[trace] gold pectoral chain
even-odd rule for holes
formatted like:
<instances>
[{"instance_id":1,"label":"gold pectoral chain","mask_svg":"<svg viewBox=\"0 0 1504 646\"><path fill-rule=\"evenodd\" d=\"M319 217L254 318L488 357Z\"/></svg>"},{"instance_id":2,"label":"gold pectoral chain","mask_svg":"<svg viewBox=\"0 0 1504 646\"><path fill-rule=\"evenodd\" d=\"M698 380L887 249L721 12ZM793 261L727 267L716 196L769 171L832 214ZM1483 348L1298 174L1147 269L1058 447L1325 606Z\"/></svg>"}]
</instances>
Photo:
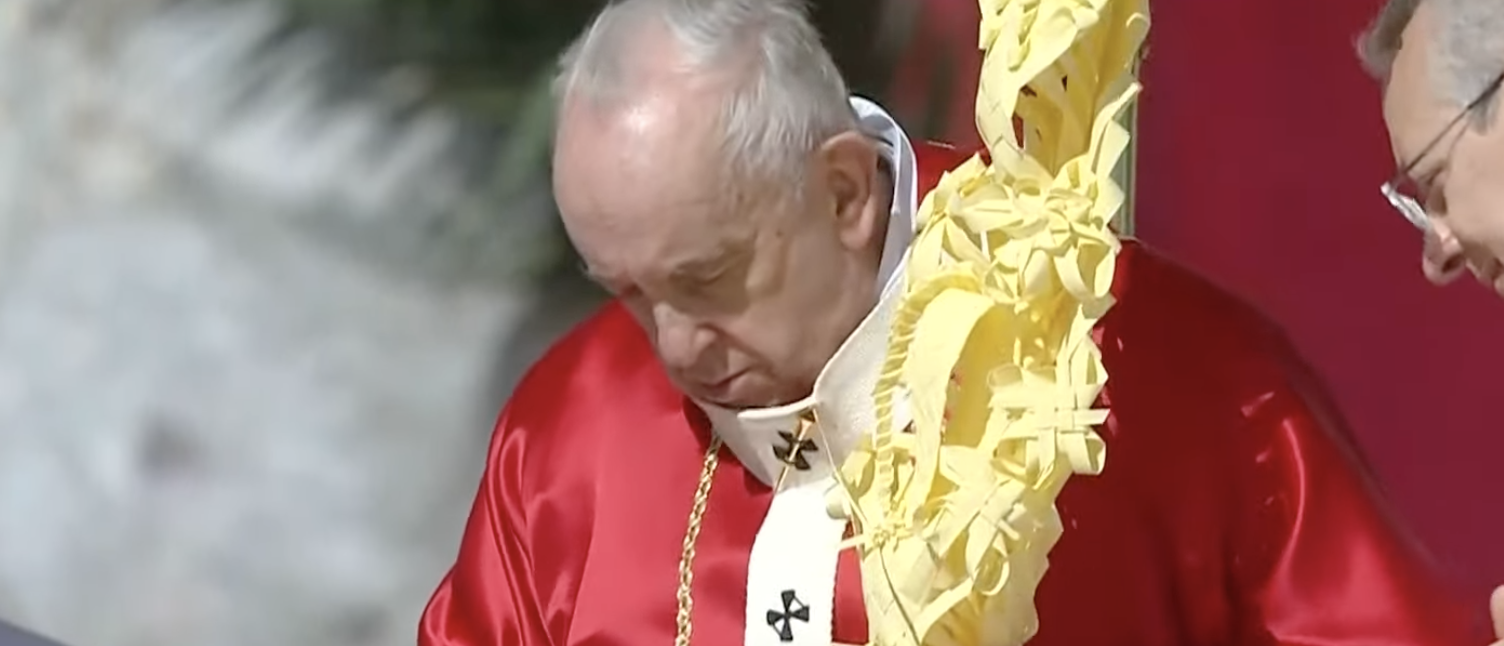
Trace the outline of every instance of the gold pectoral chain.
<instances>
[{"instance_id":1,"label":"gold pectoral chain","mask_svg":"<svg viewBox=\"0 0 1504 646\"><path fill-rule=\"evenodd\" d=\"M689 646L692 632L692 620L693 600L692 596L693 566L696 554L696 545L714 477L719 463L719 451L723 443L719 436L713 436L704 455L701 472L688 522L679 563L679 581L677 593L676 633L675 646Z\"/></svg>"},{"instance_id":2,"label":"gold pectoral chain","mask_svg":"<svg viewBox=\"0 0 1504 646\"><path fill-rule=\"evenodd\" d=\"M692 621L693 600L692 591L694 573L693 566L696 554L696 547L714 476L719 464L719 451L723 444L719 435L713 435L702 460L702 468L690 513L679 563L679 581L677 591L676 633L675 646L689 646L693 628ZM796 437L794 447L805 439L815 422L813 416L801 417L800 430ZM773 491L779 491L789 468L786 464L777 481Z\"/></svg>"}]
</instances>

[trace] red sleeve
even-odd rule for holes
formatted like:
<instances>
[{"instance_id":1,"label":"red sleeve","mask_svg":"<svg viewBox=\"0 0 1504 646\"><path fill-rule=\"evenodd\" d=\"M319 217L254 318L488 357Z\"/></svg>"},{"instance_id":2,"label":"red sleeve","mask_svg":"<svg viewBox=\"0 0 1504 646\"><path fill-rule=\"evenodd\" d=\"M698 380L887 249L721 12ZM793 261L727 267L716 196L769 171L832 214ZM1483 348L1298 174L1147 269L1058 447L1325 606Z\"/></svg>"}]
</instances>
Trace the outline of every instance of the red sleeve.
<instances>
[{"instance_id":1,"label":"red sleeve","mask_svg":"<svg viewBox=\"0 0 1504 646\"><path fill-rule=\"evenodd\" d=\"M438 587L420 619L418 646L548 646L551 642L537 604L525 516L518 502L521 450L518 442L507 442L515 431L505 411L497 424L482 481L463 536L457 561Z\"/></svg>"},{"instance_id":2,"label":"red sleeve","mask_svg":"<svg viewBox=\"0 0 1504 646\"><path fill-rule=\"evenodd\" d=\"M1490 642L1482 624L1484 603L1460 604L1452 589L1438 577L1436 564L1388 511L1346 427L1321 385L1290 351L1285 369L1286 387L1272 391L1245 410L1250 427L1242 440L1257 442L1256 459L1243 461L1249 470L1239 506L1243 511L1235 528L1239 553L1252 557L1242 563L1249 616L1243 618L1243 644L1278 644L1294 646L1458 646Z\"/></svg>"}]
</instances>

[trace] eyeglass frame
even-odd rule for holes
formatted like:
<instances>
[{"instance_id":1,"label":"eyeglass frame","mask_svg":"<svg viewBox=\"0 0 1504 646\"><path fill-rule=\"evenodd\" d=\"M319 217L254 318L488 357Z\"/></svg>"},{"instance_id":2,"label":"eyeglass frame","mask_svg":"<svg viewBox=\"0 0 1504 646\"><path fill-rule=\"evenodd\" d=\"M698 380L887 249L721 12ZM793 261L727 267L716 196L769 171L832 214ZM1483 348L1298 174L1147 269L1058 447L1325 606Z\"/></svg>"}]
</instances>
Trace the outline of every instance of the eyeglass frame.
<instances>
[{"instance_id":1,"label":"eyeglass frame","mask_svg":"<svg viewBox=\"0 0 1504 646\"><path fill-rule=\"evenodd\" d=\"M1495 96L1504 82L1504 71L1501 71L1479 95L1467 104L1459 114L1455 117L1414 157L1395 173L1393 177L1381 186L1381 192L1389 202L1405 219L1422 232L1429 232L1431 228L1430 218L1425 208L1414 198L1399 191L1399 184L1408 179L1411 172L1447 138L1457 126L1473 115L1475 111Z\"/></svg>"}]
</instances>

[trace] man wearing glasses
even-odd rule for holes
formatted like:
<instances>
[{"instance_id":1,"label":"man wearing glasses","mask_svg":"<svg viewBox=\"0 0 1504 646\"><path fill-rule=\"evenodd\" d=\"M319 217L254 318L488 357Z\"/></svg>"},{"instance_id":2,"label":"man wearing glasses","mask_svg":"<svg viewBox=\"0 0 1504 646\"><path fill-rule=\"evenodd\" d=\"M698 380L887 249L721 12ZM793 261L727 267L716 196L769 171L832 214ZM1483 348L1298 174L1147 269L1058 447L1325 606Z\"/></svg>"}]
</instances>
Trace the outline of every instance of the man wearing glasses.
<instances>
[{"instance_id":1,"label":"man wearing glasses","mask_svg":"<svg viewBox=\"0 0 1504 646\"><path fill-rule=\"evenodd\" d=\"M1399 170L1381 189L1396 210L1424 234L1423 270L1435 284L1446 284L1468 270L1482 283L1504 297L1504 136L1499 95L1504 79L1504 3L1499 0L1389 0L1360 42L1360 55L1367 70L1384 84L1384 116ZM1502 586L1492 595L1491 612L1499 644L1504 644L1504 590Z\"/></svg>"},{"instance_id":2,"label":"man wearing glasses","mask_svg":"<svg viewBox=\"0 0 1504 646\"><path fill-rule=\"evenodd\" d=\"M1468 269L1484 284L1504 297L1504 126L1500 126L1499 87L1504 78L1504 3L1497 0L1389 0L1361 43L1360 52L1368 70L1385 84L1384 115L1400 170L1383 188L1385 196L1410 222L1425 233L1424 271L1430 280L1444 285Z\"/></svg>"}]
</instances>

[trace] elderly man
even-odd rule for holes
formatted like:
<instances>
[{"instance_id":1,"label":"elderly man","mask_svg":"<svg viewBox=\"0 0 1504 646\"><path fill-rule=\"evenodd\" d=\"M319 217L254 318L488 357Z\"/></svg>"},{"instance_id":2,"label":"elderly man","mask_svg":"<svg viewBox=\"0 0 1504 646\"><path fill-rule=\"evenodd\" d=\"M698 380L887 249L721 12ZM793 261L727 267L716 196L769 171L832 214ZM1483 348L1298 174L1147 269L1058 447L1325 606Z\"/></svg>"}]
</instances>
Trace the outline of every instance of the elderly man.
<instances>
[{"instance_id":1,"label":"elderly man","mask_svg":"<svg viewBox=\"0 0 1504 646\"><path fill-rule=\"evenodd\" d=\"M1436 284L1446 284L1468 269L1483 284L1504 296L1504 127L1500 126L1499 92L1504 80L1504 4L1494 0L1389 0L1360 42L1359 54L1366 69L1384 85L1384 115L1399 169L1382 190L1399 212L1426 235L1422 270ZM1492 610L1496 634L1504 641L1504 590L1503 586L1494 592Z\"/></svg>"},{"instance_id":2,"label":"elderly man","mask_svg":"<svg viewBox=\"0 0 1504 646\"><path fill-rule=\"evenodd\" d=\"M1504 296L1504 127L1500 127L1499 88L1504 78L1504 4L1493 0L1390 0L1360 44L1364 64L1385 86L1384 113L1399 168L1394 178L1383 187L1386 195L1407 219L1427 233L1423 269L1432 282L1447 283L1467 269L1482 283Z\"/></svg>"},{"instance_id":3,"label":"elderly man","mask_svg":"<svg viewBox=\"0 0 1504 646\"><path fill-rule=\"evenodd\" d=\"M418 641L424 646L757 645L867 643L873 636L863 594L886 582L867 580L842 535L846 510L826 507L837 467L867 432L861 421L882 366L895 285L901 285L919 197L967 156L956 150L913 143L878 105L852 98L797 2L790 0L624 0L607 7L563 59L554 187L569 237L613 302L561 341L523 380L500 418L458 560L424 612ZM1131 241L1117 258L1113 306L1092 334L1111 378L1100 398L1112 411L1099 431L1114 456L1100 476L1070 480L1057 500L1063 531L1040 588L1015 593L1039 608L1034 645L1124 644L1457 645L1482 642L1407 537L1392 524L1321 389L1278 330L1237 300ZM977 643L1017 643L983 629ZM954 634L931 634L931 644L953 644Z\"/></svg>"}]
</instances>

